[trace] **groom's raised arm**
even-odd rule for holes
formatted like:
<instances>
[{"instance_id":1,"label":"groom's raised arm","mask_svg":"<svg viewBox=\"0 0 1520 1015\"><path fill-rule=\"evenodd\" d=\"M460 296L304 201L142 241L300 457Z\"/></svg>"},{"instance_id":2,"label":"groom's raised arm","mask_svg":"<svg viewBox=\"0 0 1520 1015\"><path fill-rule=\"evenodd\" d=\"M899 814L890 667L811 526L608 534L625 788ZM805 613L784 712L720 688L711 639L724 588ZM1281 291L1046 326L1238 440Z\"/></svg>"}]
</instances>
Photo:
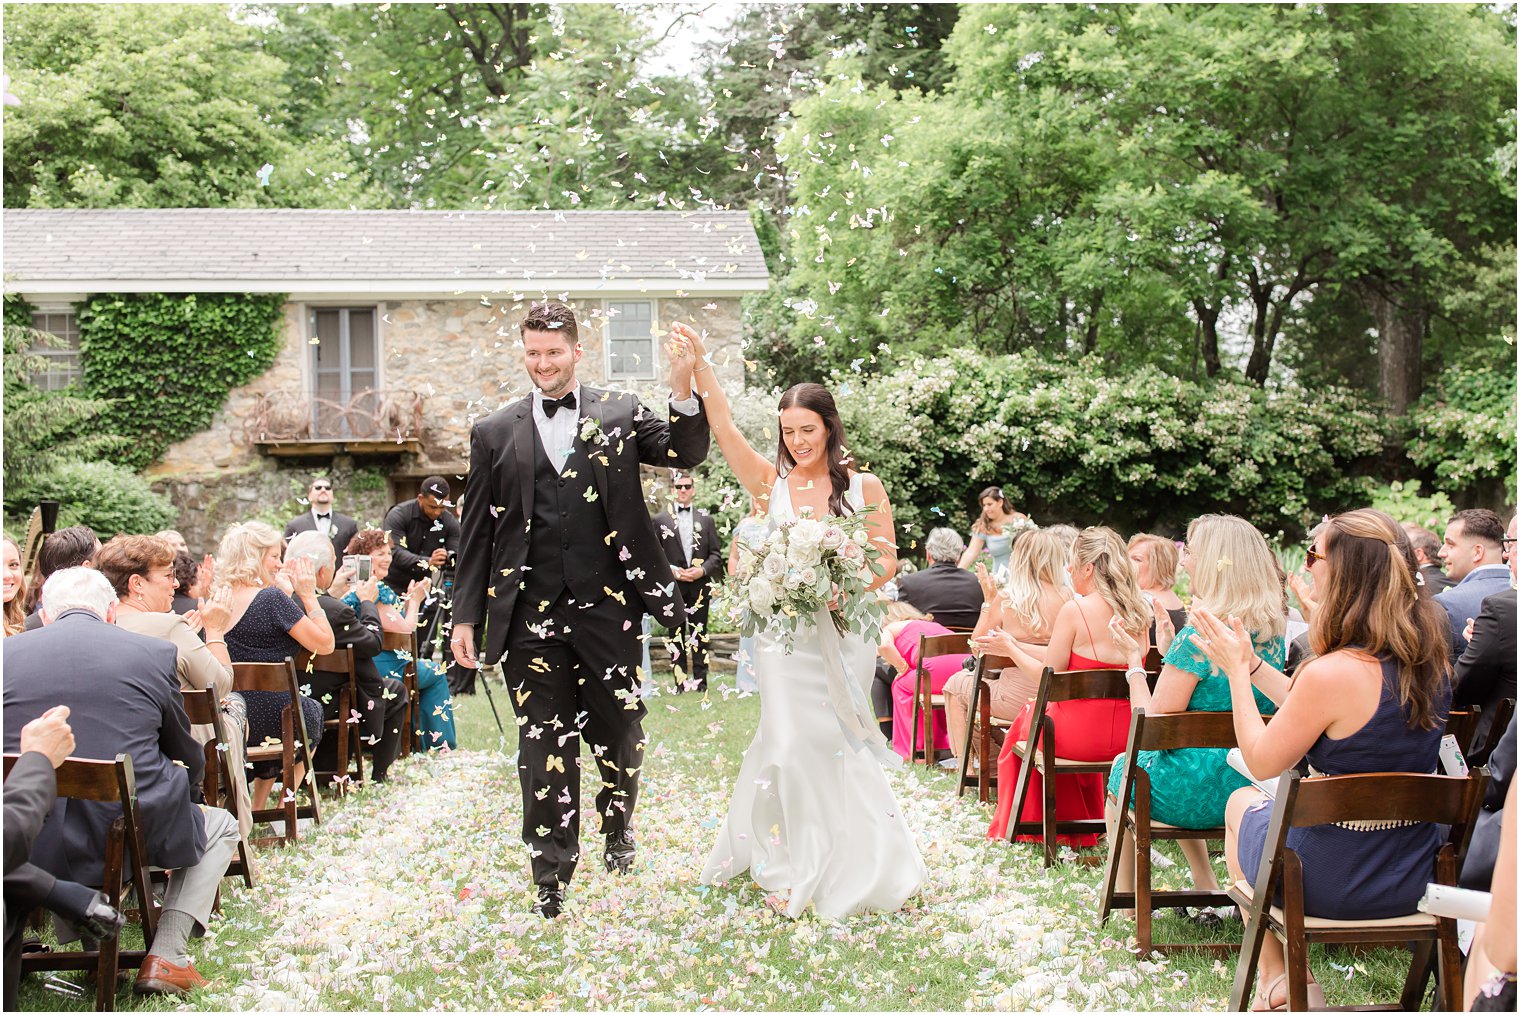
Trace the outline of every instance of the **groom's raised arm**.
<instances>
[{"instance_id":1,"label":"groom's raised arm","mask_svg":"<svg viewBox=\"0 0 1520 1015\"><path fill-rule=\"evenodd\" d=\"M634 408L634 428L638 457L646 465L667 468L691 468L706 460L710 445L710 432L701 400L694 395L686 399L672 399L669 405L669 421L662 419L638 400Z\"/></svg>"}]
</instances>

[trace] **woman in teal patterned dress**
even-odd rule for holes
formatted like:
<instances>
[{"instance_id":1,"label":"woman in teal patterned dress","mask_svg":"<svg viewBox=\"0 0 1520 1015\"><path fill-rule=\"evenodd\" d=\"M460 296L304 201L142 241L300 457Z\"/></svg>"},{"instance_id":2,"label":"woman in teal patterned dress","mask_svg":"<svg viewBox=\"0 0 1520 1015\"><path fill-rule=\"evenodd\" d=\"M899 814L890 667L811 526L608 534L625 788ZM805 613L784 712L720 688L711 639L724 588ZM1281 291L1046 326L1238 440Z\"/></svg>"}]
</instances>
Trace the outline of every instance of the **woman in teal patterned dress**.
<instances>
[{"instance_id":1,"label":"woman in teal patterned dress","mask_svg":"<svg viewBox=\"0 0 1520 1015\"><path fill-rule=\"evenodd\" d=\"M403 598L384 582L389 573L392 555L386 530L364 530L354 536L344 552L371 556L372 576L379 578L378 601L383 630L408 633L416 628L421 604L429 588L429 579L411 582ZM444 671L430 659L418 659L416 670L418 702L413 721L423 749L455 749L456 740L452 700ZM393 651L384 651L373 658L380 675L400 679L408 659ZM350 592L342 600L357 611L358 605L357 594Z\"/></svg>"},{"instance_id":2,"label":"woman in teal patterned dress","mask_svg":"<svg viewBox=\"0 0 1520 1015\"><path fill-rule=\"evenodd\" d=\"M1245 520L1234 516L1204 515L1190 524L1182 563L1190 578L1194 601L1221 616L1238 615L1252 635L1253 649L1264 664L1261 674L1277 678L1285 658L1286 605L1280 568L1261 534ZM1151 817L1158 822L1186 828L1222 827L1228 797L1248 781L1228 766L1224 749L1185 748L1170 751L1141 751L1137 760L1151 781ZM1164 651L1163 668L1153 694L1138 676L1130 681L1131 702L1153 714L1193 711L1230 712L1231 700L1228 678L1207 660L1197 644L1198 633L1190 623L1167 642L1173 625L1164 607L1156 611L1158 644ZM1197 888L1210 890L1218 886L1203 840L1179 840ZM1108 781L1107 814L1111 835L1118 817L1118 794L1125 757L1114 761ZM1285 688L1275 686L1279 679L1254 688L1257 704L1263 713L1273 713ZM1133 857L1121 853L1119 891L1133 891ZM1144 648L1124 646L1132 667L1143 667Z\"/></svg>"}]
</instances>

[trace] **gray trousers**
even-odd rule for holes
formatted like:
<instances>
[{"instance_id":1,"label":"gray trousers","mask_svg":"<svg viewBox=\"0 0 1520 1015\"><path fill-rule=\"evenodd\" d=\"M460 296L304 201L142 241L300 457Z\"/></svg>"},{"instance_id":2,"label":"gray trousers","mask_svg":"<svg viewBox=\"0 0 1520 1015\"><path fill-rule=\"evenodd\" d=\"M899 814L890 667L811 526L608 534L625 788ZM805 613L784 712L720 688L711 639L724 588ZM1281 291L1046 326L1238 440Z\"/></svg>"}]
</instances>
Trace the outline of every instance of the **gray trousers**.
<instances>
[{"instance_id":1,"label":"gray trousers","mask_svg":"<svg viewBox=\"0 0 1520 1015\"><path fill-rule=\"evenodd\" d=\"M191 867L178 869L172 872L163 900L163 909L184 912L196 921L196 936L203 934L212 911L218 889L239 841L238 823L232 814L223 808L201 805L200 809L205 822L206 847L200 862Z\"/></svg>"}]
</instances>

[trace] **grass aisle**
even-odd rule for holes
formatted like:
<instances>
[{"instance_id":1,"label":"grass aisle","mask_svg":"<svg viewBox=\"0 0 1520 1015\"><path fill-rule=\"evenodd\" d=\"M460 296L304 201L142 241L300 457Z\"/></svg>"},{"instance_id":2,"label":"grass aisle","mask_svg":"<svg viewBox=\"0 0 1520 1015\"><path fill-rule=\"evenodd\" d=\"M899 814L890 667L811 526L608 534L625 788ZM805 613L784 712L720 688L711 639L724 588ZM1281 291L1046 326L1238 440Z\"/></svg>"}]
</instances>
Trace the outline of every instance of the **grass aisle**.
<instances>
[{"instance_id":1,"label":"grass aisle","mask_svg":"<svg viewBox=\"0 0 1520 1015\"><path fill-rule=\"evenodd\" d=\"M931 880L903 912L833 922L811 916L792 923L772 913L748 880L707 888L695 882L758 714L758 699L735 696L727 676L707 702L691 695L655 697L646 726L651 739L637 814L639 859L632 877L612 877L600 866L600 837L582 827L585 856L568 893L567 917L549 924L532 915L514 764L502 750L484 697L464 698L459 707L460 741L472 749L403 762L390 785L362 790L327 808L327 823L293 849L261 852L261 883L250 891L226 881L225 915L195 948L198 966L213 984L191 997L183 1009L661 1009L902 1010L1024 1008L1223 1010L1234 965L1198 955L1143 962L1130 951L1132 922L1121 915L1101 929L1096 923L1098 870L1068 865L1046 872L1033 848L984 841L987 810L968 799L955 800L949 774L902 769L889 774L924 853ZM1317 960L1332 1003L1367 1002L1372 986L1392 993L1401 975L1397 954ZM32 983L28 1007L69 1003ZM1198 930L1167 916L1157 932L1184 937ZM1239 924L1230 922L1211 939L1239 941ZM1338 960L1350 980L1328 966Z\"/></svg>"}]
</instances>

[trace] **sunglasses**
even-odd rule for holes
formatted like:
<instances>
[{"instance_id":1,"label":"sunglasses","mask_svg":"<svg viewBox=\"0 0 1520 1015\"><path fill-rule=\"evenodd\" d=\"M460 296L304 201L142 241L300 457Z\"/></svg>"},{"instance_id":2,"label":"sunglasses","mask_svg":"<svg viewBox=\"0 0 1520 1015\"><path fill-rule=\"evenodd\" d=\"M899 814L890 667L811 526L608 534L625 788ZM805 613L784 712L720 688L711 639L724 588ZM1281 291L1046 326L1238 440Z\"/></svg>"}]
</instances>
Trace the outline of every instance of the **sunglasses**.
<instances>
[{"instance_id":1,"label":"sunglasses","mask_svg":"<svg viewBox=\"0 0 1520 1015\"><path fill-rule=\"evenodd\" d=\"M686 484L675 484L673 489L680 490L688 490L694 488L693 484L688 483Z\"/></svg>"},{"instance_id":2,"label":"sunglasses","mask_svg":"<svg viewBox=\"0 0 1520 1015\"><path fill-rule=\"evenodd\" d=\"M311 490L325 490L329 491L332 490L332 485L325 483L316 483L311 486Z\"/></svg>"},{"instance_id":3,"label":"sunglasses","mask_svg":"<svg viewBox=\"0 0 1520 1015\"><path fill-rule=\"evenodd\" d=\"M1309 567L1318 562L1322 562L1326 559L1325 555L1314 546L1312 545L1306 549L1306 562L1305 566Z\"/></svg>"}]
</instances>

